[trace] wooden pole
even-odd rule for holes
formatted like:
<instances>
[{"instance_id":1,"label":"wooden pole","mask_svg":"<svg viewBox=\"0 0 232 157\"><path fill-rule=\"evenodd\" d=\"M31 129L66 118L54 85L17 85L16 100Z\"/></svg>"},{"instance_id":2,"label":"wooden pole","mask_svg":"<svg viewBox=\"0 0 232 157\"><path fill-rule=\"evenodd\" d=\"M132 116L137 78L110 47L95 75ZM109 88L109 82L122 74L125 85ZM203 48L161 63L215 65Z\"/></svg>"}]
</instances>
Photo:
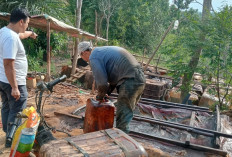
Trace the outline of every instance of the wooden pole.
<instances>
[{"instance_id":1,"label":"wooden pole","mask_svg":"<svg viewBox=\"0 0 232 157\"><path fill-rule=\"evenodd\" d=\"M74 55L72 65L72 69L71 74L74 75L76 71L77 60L78 56L78 49L79 39L77 38L75 38L74 45Z\"/></svg>"},{"instance_id":2,"label":"wooden pole","mask_svg":"<svg viewBox=\"0 0 232 157\"><path fill-rule=\"evenodd\" d=\"M143 67L143 62L145 57L146 49L147 48L144 48L143 55L141 63L141 67Z\"/></svg>"},{"instance_id":3,"label":"wooden pole","mask_svg":"<svg viewBox=\"0 0 232 157\"><path fill-rule=\"evenodd\" d=\"M156 68L156 74L158 74L158 66L161 56L161 55L160 53L156 66L155 70Z\"/></svg>"},{"instance_id":4,"label":"wooden pole","mask_svg":"<svg viewBox=\"0 0 232 157\"><path fill-rule=\"evenodd\" d=\"M96 39L94 45L97 45L98 40L97 36L98 38L98 14L96 10L95 11L95 35Z\"/></svg>"},{"instance_id":5,"label":"wooden pole","mask_svg":"<svg viewBox=\"0 0 232 157\"><path fill-rule=\"evenodd\" d=\"M221 132L221 123L220 110L218 105L216 105L216 128L215 128L217 132ZM220 139L219 135L218 137L217 135L214 139L214 144L215 148L219 148L218 149L220 148L220 142L221 144Z\"/></svg>"},{"instance_id":6,"label":"wooden pole","mask_svg":"<svg viewBox=\"0 0 232 157\"><path fill-rule=\"evenodd\" d=\"M47 20L47 51L46 49L47 53L47 69L46 80L44 81L48 81L46 82L50 81L51 72L50 74L51 70L51 56L50 52L51 54L50 49L50 20Z\"/></svg>"},{"instance_id":7,"label":"wooden pole","mask_svg":"<svg viewBox=\"0 0 232 157\"><path fill-rule=\"evenodd\" d=\"M172 28L175 21L173 21L169 26L168 28L165 32L160 42L156 48L153 54L150 58L146 65L145 64L144 70L145 72L147 68L153 58L161 45L163 41L169 32Z\"/></svg>"},{"instance_id":8,"label":"wooden pole","mask_svg":"<svg viewBox=\"0 0 232 157\"><path fill-rule=\"evenodd\" d=\"M72 69L71 74L74 75L76 71L76 68L78 56L78 50L79 38L75 38L74 49L74 55L72 63ZM79 28L80 28L81 18L81 12L82 4L82 0L77 0L76 3L77 1L76 12L76 27Z\"/></svg>"}]
</instances>

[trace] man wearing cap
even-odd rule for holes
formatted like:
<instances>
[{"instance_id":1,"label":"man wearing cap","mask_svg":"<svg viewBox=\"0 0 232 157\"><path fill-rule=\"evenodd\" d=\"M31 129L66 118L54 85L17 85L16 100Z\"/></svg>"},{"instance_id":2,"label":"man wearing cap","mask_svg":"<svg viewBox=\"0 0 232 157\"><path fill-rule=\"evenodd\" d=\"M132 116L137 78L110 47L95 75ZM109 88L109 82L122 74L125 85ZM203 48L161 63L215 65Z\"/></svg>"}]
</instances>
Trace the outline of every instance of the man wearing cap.
<instances>
[{"instance_id":1,"label":"man wearing cap","mask_svg":"<svg viewBox=\"0 0 232 157\"><path fill-rule=\"evenodd\" d=\"M97 99L103 100L105 96L109 95L114 89L116 87L118 93L118 97L116 107L117 107L116 120L116 127L122 130L127 133L129 132L129 123L133 117L133 111L143 92L145 84L145 79L144 74L140 65L132 55L128 51L123 48L115 46L109 46L97 47L93 48L92 44L86 41L82 41L78 46L78 51L83 60L89 62L92 69L93 75L96 82L97 87L98 91Z\"/></svg>"},{"instance_id":2,"label":"man wearing cap","mask_svg":"<svg viewBox=\"0 0 232 157\"><path fill-rule=\"evenodd\" d=\"M8 135L10 128L10 123L13 123L16 116L18 112L22 111L26 106L27 97L28 95L26 87L26 78L28 66L27 61L25 50L20 38L26 38L30 36L33 38L36 38L36 34L30 31L24 31L27 29L29 21L29 13L24 9L16 8L11 12L10 21L8 25L0 30L0 91L2 102L2 106L1 115L3 127L3 131ZM10 147L12 143L6 143L5 146Z\"/></svg>"}]
</instances>

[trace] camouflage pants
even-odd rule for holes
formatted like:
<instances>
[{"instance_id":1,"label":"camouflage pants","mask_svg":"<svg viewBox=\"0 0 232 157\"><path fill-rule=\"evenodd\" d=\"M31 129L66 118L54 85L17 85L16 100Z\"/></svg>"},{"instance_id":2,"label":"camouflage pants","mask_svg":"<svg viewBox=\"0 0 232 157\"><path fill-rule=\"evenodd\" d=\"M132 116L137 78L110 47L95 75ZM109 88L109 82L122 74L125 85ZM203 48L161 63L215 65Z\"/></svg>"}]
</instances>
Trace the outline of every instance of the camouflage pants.
<instances>
[{"instance_id":1,"label":"camouflage pants","mask_svg":"<svg viewBox=\"0 0 232 157\"><path fill-rule=\"evenodd\" d=\"M131 78L127 79L119 86L117 88L118 93L119 93L116 106L117 107L116 118L116 127L127 133L129 132L129 124L133 117L133 111L135 108L135 106L139 100L143 92L145 85L145 79L142 70L138 69L138 71L135 78Z\"/></svg>"}]
</instances>

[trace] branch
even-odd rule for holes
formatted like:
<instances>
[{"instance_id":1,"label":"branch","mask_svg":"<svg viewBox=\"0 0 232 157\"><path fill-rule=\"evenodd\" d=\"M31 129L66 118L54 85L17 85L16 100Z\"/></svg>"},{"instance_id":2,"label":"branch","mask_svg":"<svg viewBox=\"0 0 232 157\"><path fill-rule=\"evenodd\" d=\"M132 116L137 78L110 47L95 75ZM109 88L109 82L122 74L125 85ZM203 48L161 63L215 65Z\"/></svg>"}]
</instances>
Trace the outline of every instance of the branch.
<instances>
[{"instance_id":1,"label":"branch","mask_svg":"<svg viewBox=\"0 0 232 157\"><path fill-rule=\"evenodd\" d=\"M228 94L229 90L229 84L231 83L232 79L232 75L231 75L229 83L227 85L226 93L222 99L222 103L223 102L225 98Z\"/></svg>"},{"instance_id":2,"label":"branch","mask_svg":"<svg viewBox=\"0 0 232 157\"><path fill-rule=\"evenodd\" d=\"M196 3L201 5L202 6L204 5L196 0L192 3Z\"/></svg>"}]
</instances>

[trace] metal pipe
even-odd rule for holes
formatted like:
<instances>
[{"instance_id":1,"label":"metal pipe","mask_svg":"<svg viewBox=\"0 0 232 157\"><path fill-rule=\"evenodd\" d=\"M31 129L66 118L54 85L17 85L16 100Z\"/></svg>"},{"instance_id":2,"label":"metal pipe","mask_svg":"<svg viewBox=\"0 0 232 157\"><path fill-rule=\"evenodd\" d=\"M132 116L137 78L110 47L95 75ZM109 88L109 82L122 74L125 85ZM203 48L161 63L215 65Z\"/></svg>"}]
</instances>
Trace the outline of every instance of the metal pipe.
<instances>
[{"instance_id":1,"label":"metal pipe","mask_svg":"<svg viewBox=\"0 0 232 157\"><path fill-rule=\"evenodd\" d=\"M155 100L151 99L142 98L141 101L148 102L156 103L170 105L181 107L193 108L197 109L204 110L208 111L210 109L208 108L202 107L193 105L179 104L180 103L167 102L159 100Z\"/></svg>"},{"instance_id":2,"label":"metal pipe","mask_svg":"<svg viewBox=\"0 0 232 157\"><path fill-rule=\"evenodd\" d=\"M216 131L202 128L192 127L187 125L171 122L166 121L155 119L156 118L145 117L134 114L134 117L141 118L145 119L151 123L161 122L164 123L175 125L182 126L194 129L205 132L214 134L216 136L222 136L228 138L232 138L232 135L223 133Z\"/></svg>"},{"instance_id":3,"label":"metal pipe","mask_svg":"<svg viewBox=\"0 0 232 157\"><path fill-rule=\"evenodd\" d=\"M140 101L154 102L155 103L165 104L184 107L191 108L193 108L205 110L209 110L209 108L207 107L202 107L198 106L190 105L183 104L170 102L158 100L151 99L145 98L141 98ZM110 97L113 96L111 97L116 97L119 95L116 93L111 93Z\"/></svg>"},{"instance_id":4,"label":"metal pipe","mask_svg":"<svg viewBox=\"0 0 232 157\"><path fill-rule=\"evenodd\" d=\"M169 127L178 129L187 131L188 132L200 134L205 136L214 137L214 134L201 131L197 130L193 128L190 128L186 126L181 126L177 124L173 125L175 124L171 124L166 122L152 121L148 119L141 117L135 116L134 115L133 120L140 121L142 121L151 123L160 125Z\"/></svg>"},{"instance_id":5,"label":"metal pipe","mask_svg":"<svg viewBox=\"0 0 232 157\"><path fill-rule=\"evenodd\" d=\"M141 101L141 102L146 103L142 105L148 105L158 107L175 108L188 110L193 111L203 112L212 113L212 111L199 109L186 107L176 106L165 104L158 104L154 103L156 104L150 103L149 103Z\"/></svg>"},{"instance_id":6,"label":"metal pipe","mask_svg":"<svg viewBox=\"0 0 232 157\"><path fill-rule=\"evenodd\" d=\"M86 104L78 108L73 112L71 113L73 114L77 114L77 112L78 112L85 108L86 106Z\"/></svg>"},{"instance_id":7,"label":"metal pipe","mask_svg":"<svg viewBox=\"0 0 232 157\"><path fill-rule=\"evenodd\" d=\"M175 108L188 110L202 112L212 113L213 112L208 110L202 109L204 110L200 109L197 109L199 108L190 105L186 107L179 106L167 104L153 103L145 101L141 101L140 99L139 103L144 103L145 106L145 104L149 105L157 107L157 106L167 108ZM118 97L110 96L110 98L116 98Z\"/></svg>"},{"instance_id":8,"label":"metal pipe","mask_svg":"<svg viewBox=\"0 0 232 157\"><path fill-rule=\"evenodd\" d=\"M156 136L152 135L139 132L131 131L129 133L130 137L131 136L139 138L146 138L148 140L155 140L167 142L167 143L174 144L178 146L183 146L181 147L189 148L194 150L198 150L211 153L214 154L216 154L221 155L226 157L227 156L227 152L224 151L219 149L216 149L204 146L193 144L187 145L183 142L178 141L166 138Z\"/></svg>"}]
</instances>

